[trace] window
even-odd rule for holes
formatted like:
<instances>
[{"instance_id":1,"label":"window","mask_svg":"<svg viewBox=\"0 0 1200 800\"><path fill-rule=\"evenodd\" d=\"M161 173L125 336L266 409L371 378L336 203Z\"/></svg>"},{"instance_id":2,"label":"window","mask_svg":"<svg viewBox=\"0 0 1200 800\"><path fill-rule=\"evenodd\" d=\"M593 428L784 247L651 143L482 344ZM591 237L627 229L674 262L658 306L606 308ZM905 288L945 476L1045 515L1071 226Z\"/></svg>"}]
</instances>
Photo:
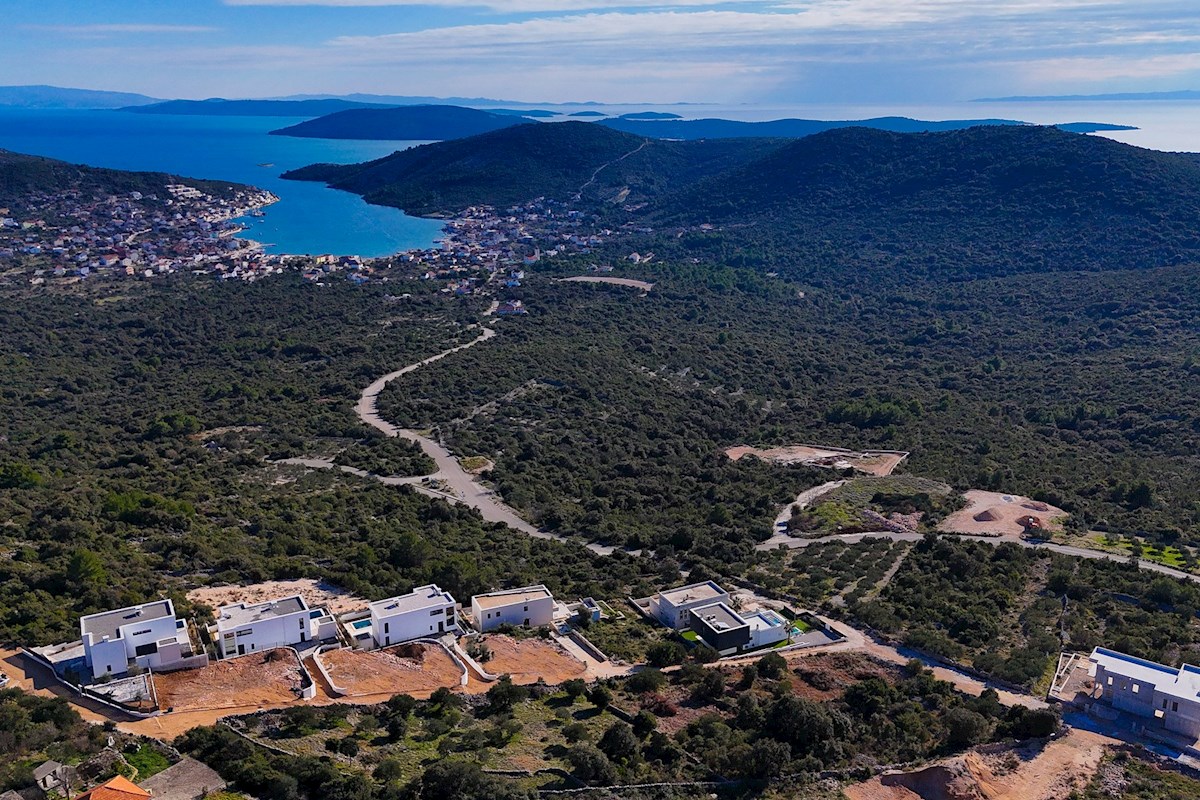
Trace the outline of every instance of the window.
<instances>
[{"instance_id":1,"label":"window","mask_svg":"<svg viewBox=\"0 0 1200 800\"><path fill-rule=\"evenodd\" d=\"M445 609L439 608L431 611L429 616L436 616L440 615L444 613Z\"/></svg>"},{"instance_id":2,"label":"window","mask_svg":"<svg viewBox=\"0 0 1200 800\"><path fill-rule=\"evenodd\" d=\"M385 634L389 633L390 631L390 623L385 622L384 629Z\"/></svg>"},{"instance_id":3,"label":"window","mask_svg":"<svg viewBox=\"0 0 1200 800\"><path fill-rule=\"evenodd\" d=\"M1110 676L1107 679L1107 685L1112 686L1113 684L1113 678L1114 677Z\"/></svg>"},{"instance_id":4,"label":"window","mask_svg":"<svg viewBox=\"0 0 1200 800\"><path fill-rule=\"evenodd\" d=\"M1178 702L1174 701L1173 700L1171 711L1174 712L1178 712Z\"/></svg>"},{"instance_id":5,"label":"window","mask_svg":"<svg viewBox=\"0 0 1200 800\"><path fill-rule=\"evenodd\" d=\"M253 631L252 629L245 629L237 631L236 636L239 637L251 635Z\"/></svg>"},{"instance_id":6,"label":"window","mask_svg":"<svg viewBox=\"0 0 1200 800\"><path fill-rule=\"evenodd\" d=\"M227 639L234 639L236 635L232 632L227 632L225 633L224 634L224 638Z\"/></svg>"},{"instance_id":7,"label":"window","mask_svg":"<svg viewBox=\"0 0 1200 800\"><path fill-rule=\"evenodd\" d=\"M1162 708L1165 709L1167 708L1167 700L1164 698L1162 702Z\"/></svg>"},{"instance_id":8,"label":"window","mask_svg":"<svg viewBox=\"0 0 1200 800\"><path fill-rule=\"evenodd\" d=\"M523 611L527 612L528 610L528 605L525 605L523 609Z\"/></svg>"},{"instance_id":9,"label":"window","mask_svg":"<svg viewBox=\"0 0 1200 800\"><path fill-rule=\"evenodd\" d=\"M151 629L142 629L144 630L135 631L131 632L130 636L139 636L151 633Z\"/></svg>"},{"instance_id":10,"label":"window","mask_svg":"<svg viewBox=\"0 0 1200 800\"><path fill-rule=\"evenodd\" d=\"M1139 693L1140 688L1138 684L1137 683L1133 683L1131 689L1132 693L1137 694Z\"/></svg>"},{"instance_id":11,"label":"window","mask_svg":"<svg viewBox=\"0 0 1200 800\"><path fill-rule=\"evenodd\" d=\"M137 646L135 649L135 656L144 656L157 653L157 643L150 643Z\"/></svg>"},{"instance_id":12,"label":"window","mask_svg":"<svg viewBox=\"0 0 1200 800\"><path fill-rule=\"evenodd\" d=\"M302 630L305 626L305 620L301 619L299 621L298 619L299 626Z\"/></svg>"}]
</instances>

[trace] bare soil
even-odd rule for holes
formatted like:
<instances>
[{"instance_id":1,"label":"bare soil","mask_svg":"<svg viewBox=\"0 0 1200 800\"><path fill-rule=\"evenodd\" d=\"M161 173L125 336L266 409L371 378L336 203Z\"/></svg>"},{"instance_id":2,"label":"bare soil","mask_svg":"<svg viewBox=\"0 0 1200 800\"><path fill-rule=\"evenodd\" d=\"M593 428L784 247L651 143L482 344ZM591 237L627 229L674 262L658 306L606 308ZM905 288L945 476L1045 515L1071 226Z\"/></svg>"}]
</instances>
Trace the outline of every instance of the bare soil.
<instances>
[{"instance_id":1,"label":"bare soil","mask_svg":"<svg viewBox=\"0 0 1200 800\"><path fill-rule=\"evenodd\" d=\"M1019 521L1031 517L1036 518L1044 529L1051 532L1062 531L1062 522L1068 514L1062 509L1025 497L978 490L971 490L963 493L968 505L949 516L938 526L941 531L967 534L1019 536L1025 532L1026 526Z\"/></svg>"},{"instance_id":2,"label":"bare soil","mask_svg":"<svg viewBox=\"0 0 1200 800\"><path fill-rule=\"evenodd\" d=\"M962 756L943 760L922 769L904 773L890 773L844 788L844 794L850 800L1059 800L1086 786L1098 769L1106 748L1115 742L1098 734L1072 729L1065 736L1052 741L1040 750L1027 746L990 753L970 752Z\"/></svg>"},{"instance_id":3,"label":"bare soil","mask_svg":"<svg viewBox=\"0 0 1200 800\"><path fill-rule=\"evenodd\" d=\"M795 445L764 449L744 446L730 447L724 452L731 460L736 461L747 455L777 464L795 464L800 463L814 466L840 469L849 468L878 477L887 477L907 457L907 453L860 452L848 451L835 448L824 448L807 445Z\"/></svg>"},{"instance_id":4,"label":"bare soil","mask_svg":"<svg viewBox=\"0 0 1200 800\"><path fill-rule=\"evenodd\" d=\"M319 658L333 681L351 697L406 693L418 698L425 698L441 687L458 688L461 671L441 648L416 644L365 652L343 649L321 654Z\"/></svg>"},{"instance_id":5,"label":"bare soil","mask_svg":"<svg viewBox=\"0 0 1200 800\"><path fill-rule=\"evenodd\" d=\"M343 591L334 586L311 579L297 579L285 581L272 581L242 586L227 586L201 587L188 592L187 596L190 601L203 604L213 608L238 602L257 603L298 594L303 596L311 608L325 607L334 615L367 607L368 601Z\"/></svg>"},{"instance_id":6,"label":"bare soil","mask_svg":"<svg viewBox=\"0 0 1200 800\"><path fill-rule=\"evenodd\" d=\"M267 706L296 700L299 694L302 678L299 663L294 653L286 649L278 649L212 663L206 668L154 674L153 679L161 710L173 708L179 711L204 710L253 706Z\"/></svg>"},{"instance_id":7,"label":"bare soil","mask_svg":"<svg viewBox=\"0 0 1200 800\"><path fill-rule=\"evenodd\" d=\"M552 686L584 675L586 666L555 643L541 639L528 639L518 640L502 635L488 635L482 639L493 656L482 666L491 674L509 674L514 683L523 684L533 683L541 679ZM486 691L486 685L481 689Z\"/></svg>"}]
</instances>

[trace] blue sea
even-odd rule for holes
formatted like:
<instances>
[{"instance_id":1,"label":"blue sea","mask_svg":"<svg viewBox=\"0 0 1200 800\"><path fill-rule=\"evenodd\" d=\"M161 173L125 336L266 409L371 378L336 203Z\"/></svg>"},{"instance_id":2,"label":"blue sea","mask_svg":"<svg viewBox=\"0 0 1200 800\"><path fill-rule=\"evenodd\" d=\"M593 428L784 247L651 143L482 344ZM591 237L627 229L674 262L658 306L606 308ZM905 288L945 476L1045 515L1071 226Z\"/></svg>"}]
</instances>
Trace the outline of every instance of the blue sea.
<instances>
[{"instance_id":1,"label":"blue sea","mask_svg":"<svg viewBox=\"0 0 1200 800\"><path fill-rule=\"evenodd\" d=\"M263 243L268 253L331 254L376 257L429 246L441 231L442 222L408 216L396 209L369 205L355 195L326 188L322 184L281 180L283 171L314 163L353 163L377 158L419 143L307 139L267 135L268 131L296 123L296 118L165 116L97 110L44 110L0 109L0 148L96 166L130 170L163 171L187 177L224 180L248 184L272 191L281 201L268 207L261 223L251 218L243 236Z\"/></svg>"}]
</instances>

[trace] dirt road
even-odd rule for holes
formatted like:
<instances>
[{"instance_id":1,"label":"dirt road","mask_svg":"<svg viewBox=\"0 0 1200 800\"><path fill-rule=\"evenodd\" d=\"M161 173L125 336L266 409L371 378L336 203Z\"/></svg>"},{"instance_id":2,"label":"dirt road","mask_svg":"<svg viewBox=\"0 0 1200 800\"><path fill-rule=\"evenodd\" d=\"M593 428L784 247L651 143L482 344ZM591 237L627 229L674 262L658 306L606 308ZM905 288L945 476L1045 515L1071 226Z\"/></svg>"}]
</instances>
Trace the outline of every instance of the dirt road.
<instances>
[{"instance_id":1,"label":"dirt road","mask_svg":"<svg viewBox=\"0 0 1200 800\"><path fill-rule=\"evenodd\" d=\"M555 280L566 282L601 283L640 289L643 293L647 293L653 289L654 284L644 281L634 279L615 277L591 276L575 276Z\"/></svg>"}]
</instances>

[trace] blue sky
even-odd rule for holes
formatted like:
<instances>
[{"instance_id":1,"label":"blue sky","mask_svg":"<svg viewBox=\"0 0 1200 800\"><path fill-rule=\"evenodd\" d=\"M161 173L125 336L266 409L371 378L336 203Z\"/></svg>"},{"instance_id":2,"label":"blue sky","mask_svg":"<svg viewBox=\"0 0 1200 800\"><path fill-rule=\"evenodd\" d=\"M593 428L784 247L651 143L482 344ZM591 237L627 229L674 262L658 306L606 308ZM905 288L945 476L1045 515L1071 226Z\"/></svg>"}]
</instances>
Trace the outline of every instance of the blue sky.
<instances>
[{"instance_id":1,"label":"blue sky","mask_svg":"<svg viewBox=\"0 0 1200 800\"><path fill-rule=\"evenodd\" d=\"M529 101L827 103L936 103L999 95L1089 93L1200 88L1200 0L727 0L135 0L5 0L0 42L0 83L38 83L140 92L161 97L242 97L351 92L502 97Z\"/></svg>"}]
</instances>

